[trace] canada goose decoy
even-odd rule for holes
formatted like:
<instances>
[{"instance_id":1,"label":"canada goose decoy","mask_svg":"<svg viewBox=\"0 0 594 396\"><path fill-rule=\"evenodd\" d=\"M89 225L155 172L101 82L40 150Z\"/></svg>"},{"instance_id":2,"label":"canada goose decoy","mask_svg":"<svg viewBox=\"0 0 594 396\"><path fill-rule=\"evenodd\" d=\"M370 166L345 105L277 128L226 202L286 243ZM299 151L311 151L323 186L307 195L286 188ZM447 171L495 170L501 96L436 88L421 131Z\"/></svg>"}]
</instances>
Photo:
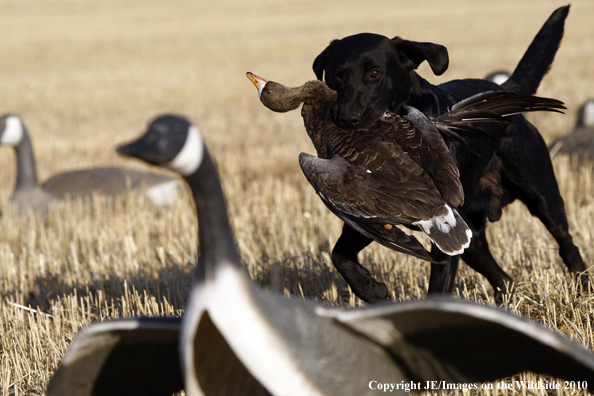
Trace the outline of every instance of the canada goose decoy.
<instances>
[{"instance_id":1,"label":"canada goose decoy","mask_svg":"<svg viewBox=\"0 0 594 396\"><path fill-rule=\"evenodd\" d=\"M576 125L572 131L565 135L556 139L554 142L549 145L549 150L551 157L555 157L558 153L569 155L577 155L579 163L582 163L587 157L590 161L594 161L594 99L590 99L583 104L578 111Z\"/></svg>"},{"instance_id":2,"label":"canada goose decoy","mask_svg":"<svg viewBox=\"0 0 594 396\"><path fill-rule=\"evenodd\" d=\"M503 84L504 82L508 80L511 75L508 71L502 70L500 70L495 72L491 73L485 77L485 80L487 80L495 83L499 85Z\"/></svg>"},{"instance_id":3,"label":"canada goose decoy","mask_svg":"<svg viewBox=\"0 0 594 396\"><path fill-rule=\"evenodd\" d=\"M199 258L188 303L182 320L157 318L115 320L88 326L75 338L48 386L47 396L168 395L180 389L179 376L183 377L185 391L188 396L209 395L373 395L385 383L397 385L395 393L405 395L412 385L426 391L430 381L445 381L453 383L472 383L494 380L528 370L570 380L586 381L594 389L594 356L580 345L537 324L499 309L450 298L438 298L381 305L370 308L346 309L325 306L319 303L270 294L254 285L241 264L227 215L224 196L215 167L197 127L182 117L168 115L155 119L141 138L119 148L118 152L179 171L192 190L199 220ZM173 362L172 356L179 353L180 363Z\"/></svg>"},{"instance_id":4,"label":"canada goose decoy","mask_svg":"<svg viewBox=\"0 0 594 396\"><path fill-rule=\"evenodd\" d=\"M505 92L486 92L466 99L455 105L449 112L431 120L413 107L405 106L406 115L402 116L389 112L367 130L348 130L335 125L331 120L329 112L337 94L320 80L310 81L300 87L290 88L273 81L269 81L248 72L247 76L258 89L260 99L265 106L278 113L293 110L303 103L302 114L307 132L317 152L318 158L304 153L299 156L300 165L306 177L328 208L355 230L387 247L428 261L439 262L444 258L427 251L416 238L401 231L396 225L415 227L423 231L442 252L450 256L461 254L470 243L472 232L456 210L464 202L464 193L459 178L459 172L441 134L463 141L455 131L485 133L469 123L491 121L504 122L504 116L530 111L558 111L564 108L561 102L551 99L523 96Z\"/></svg>"},{"instance_id":5,"label":"canada goose decoy","mask_svg":"<svg viewBox=\"0 0 594 396\"><path fill-rule=\"evenodd\" d=\"M73 198L91 196L94 191L109 195L117 195L129 192L131 188L146 188L146 194L156 205L160 206L172 202L179 194L179 182L171 177L159 174L140 172L134 170L112 167L104 167L76 170L55 175L40 185L37 178L35 158L30 138L22 119L16 115L9 114L0 117L0 144L13 147L16 153L17 171L17 181L11 201L18 206L19 212L24 213L30 208L34 210L46 208L52 200L57 199Z\"/></svg>"}]
</instances>

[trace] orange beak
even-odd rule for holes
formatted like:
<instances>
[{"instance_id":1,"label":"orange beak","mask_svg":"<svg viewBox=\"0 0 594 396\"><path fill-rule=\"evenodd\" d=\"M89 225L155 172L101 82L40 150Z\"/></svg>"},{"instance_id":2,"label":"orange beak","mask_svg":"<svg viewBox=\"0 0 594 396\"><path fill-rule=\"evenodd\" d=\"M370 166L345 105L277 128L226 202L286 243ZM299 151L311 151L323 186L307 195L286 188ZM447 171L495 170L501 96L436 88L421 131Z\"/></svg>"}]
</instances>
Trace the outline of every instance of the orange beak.
<instances>
[{"instance_id":1,"label":"orange beak","mask_svg":"<svg viewBox=\"0 0 594 396\"><path fill-rule=\"evenodd\" d=\"M254 74L250 72L247 72L246 75L255 86L260 90L268 81L265 79Z\"/></svg>"}]
</instances>

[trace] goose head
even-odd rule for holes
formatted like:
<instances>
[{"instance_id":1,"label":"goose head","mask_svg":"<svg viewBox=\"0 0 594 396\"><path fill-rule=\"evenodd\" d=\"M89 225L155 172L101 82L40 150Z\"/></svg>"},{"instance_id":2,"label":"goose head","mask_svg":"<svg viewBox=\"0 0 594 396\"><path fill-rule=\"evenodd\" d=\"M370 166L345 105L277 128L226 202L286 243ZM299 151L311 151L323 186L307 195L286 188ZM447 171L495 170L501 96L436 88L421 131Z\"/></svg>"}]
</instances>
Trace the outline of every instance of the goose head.
<instances>
[{"instance_id":1,"label":"goose head","mask_svg":"<svg viewBox=\"0 0 594 396\"><path fill-rule=\"evenodd\" d=\"M118 153L143 160L150 164L166 167L180 173L183 176L188 176L194 173L201 164L204 153L204 143L198 128L183 117L172 115L165 115L157 118L150 123L145 134L135 141L116 148Z\"/></svg>"},{"instance_id":2,"label":"goose head","mask_svg":"<svg viewBox=\"0 0 594 396\"><path fill-rule=\"evenodd\" d=\"M312 81L306 83L302 86L292 88L276 82L267 80L248 71L246 75L258 90L259 99L266 107L275 112L286 112L297 109L302 103L315 95L314 89L322 82Z\"/></svg>"},{"instance_id":3,"label":"goose head","mask_svg":"<svg viewBox=\"0 0 594 396\"><path fill-rule=\"evenodd\" d=\"M298 100L296 101L292 99L294 89L273 81L269 81L248 71L246 75L258 89L258 93L260 100L266 107L275 112L287 112L295 109L303 102Z\"/></svg>"},{"instance_id":4,"label":"goose head","mask_svg":"<svg viewBox=\"0 0 594 396\"><path fill-rule=\"evenodd\" d=\"M195 279L213 278L215 268L220 268L223 262L239 266L240 260L234 244L234 240L226 210L226 204L216 168L210 156L198 127L180 115L164 115L156 118L149 125L145 133L135 141L117 147L117 153L145 161L150 164L170 169L180 174L188 184L193 194L197 209L199 229L205 232L199 232L200 246L200 256Z\"/></svg>"},{"instance_id":5,"label":"goose head","mask_svg":"<svg viewBox=\"0 0 594 396\"><path fill-rule=\"evenodd\" d=\"M8 146L16 147L22 142L25 131L24 125L21 118L19 116L10 114L0 117L0 144Z\"/></svg>"}]
</instances>

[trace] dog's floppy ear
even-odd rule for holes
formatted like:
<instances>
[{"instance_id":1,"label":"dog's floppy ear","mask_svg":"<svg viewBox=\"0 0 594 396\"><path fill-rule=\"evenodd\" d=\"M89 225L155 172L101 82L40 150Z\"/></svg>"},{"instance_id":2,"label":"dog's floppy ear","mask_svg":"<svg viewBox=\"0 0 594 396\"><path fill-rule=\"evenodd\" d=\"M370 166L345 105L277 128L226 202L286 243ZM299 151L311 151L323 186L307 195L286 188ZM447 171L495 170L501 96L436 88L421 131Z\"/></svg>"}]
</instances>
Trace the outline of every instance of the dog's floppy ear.
<instances>
[{"instance_id":1,"label":"dog's floppy ear","mask_svg":"<svg viewBox=\"0 0 594 396\"><path fill-rule=\"evenodd\" d=\"M447 70L449 63L448 51L445 46L427 42L417 42L403 39L399 37L394 37L392 41L399 52L405 55L410 61L414 70L426 59L435 75L441 75Z\"/></svg>"},{"instance_id":2,"label":"dog's floppy ear","mask_svg":"<svg viewBox=\"0 0 594 396\"><path fill-rule=\"evenodd\" d=\"M322 80L324 71L328 64L328 56L330 48L334 42L339 41L336 39L331 41L329 45L318 55L314 61L313 66L313 70L318 80Z\"/></svg>"}]
</instances>

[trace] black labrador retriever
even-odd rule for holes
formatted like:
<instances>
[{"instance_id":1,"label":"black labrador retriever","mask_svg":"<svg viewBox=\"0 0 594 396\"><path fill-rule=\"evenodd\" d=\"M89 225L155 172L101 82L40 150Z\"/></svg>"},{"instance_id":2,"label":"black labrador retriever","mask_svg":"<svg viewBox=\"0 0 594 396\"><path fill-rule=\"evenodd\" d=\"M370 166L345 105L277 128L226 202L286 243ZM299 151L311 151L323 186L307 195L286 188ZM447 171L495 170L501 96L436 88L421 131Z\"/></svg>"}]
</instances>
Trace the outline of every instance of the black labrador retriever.
<instances>
[{"instance_id":1,"label":"black labrador retriever","mask_svg":"<svg viewBox=\"0 0 594 396\"><path fill-rule=\"evenodd\" d=\"M439 85L432 85L414 71L423 61L427 61L435 74L440 75L446 71L449 62L447 48L438 44L405 40L399 37L391 39L377 34L363 33L333 41L314 61L313 68L319 80L324 76L327 84L339 93L331 112L334 122L343 128L364 129L380 118L387 109L401 114L405 104L417 108L429 116L438 116L455 103L476 93L491 90L502 90L528 95L534 94L551 65L563 35L564 23L569 11L569 5L556 10L544 24L509 79L501 86L489 81L478 79L455 80ZM532 214L540 219L559 244L559 252L569 271L579 275L582 282L587 280L585 265L568 229L567 217L546 145L538 130L521 115L516 115L509 124L485 125L491 135L498 136L498 140L464 136L466 144L454 141L446 142L460 170L466 198L464 206L459 211L474 232L470 246L461 256L469 266L485 276L493 287L498 298L512 289L512 278L500 268L490 252L485 233L487 218L491 221L500 220L502 207L518 199L525 203ZM373 279L372 274L358 262L357 254L372 241L344 224L342 233L332 252L333 263L357 296L368 303L388 298L388 289L384 284ZM432 263L429 292L448 293L452 290L460 256L450 258L446 265Z\"/></svg>"}]
</instances>

